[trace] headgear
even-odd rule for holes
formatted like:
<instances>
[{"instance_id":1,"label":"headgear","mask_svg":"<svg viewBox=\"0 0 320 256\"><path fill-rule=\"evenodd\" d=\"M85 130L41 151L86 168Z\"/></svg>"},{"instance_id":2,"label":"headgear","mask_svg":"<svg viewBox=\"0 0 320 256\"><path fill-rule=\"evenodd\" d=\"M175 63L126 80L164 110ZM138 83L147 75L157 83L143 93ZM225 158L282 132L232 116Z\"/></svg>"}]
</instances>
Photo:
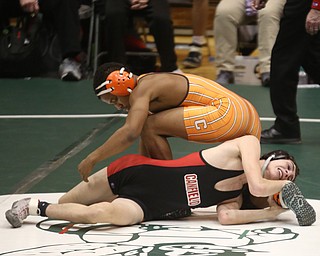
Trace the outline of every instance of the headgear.
<instances>
[{"instance_id":1,"label":"headgear","mask_svg":"<svg viewBox=\"0 0 320 256\"><path fill-rule=\"evenodd\" d=\"M296 173L295 178L299 173L299 169L295 160L294 157L287 152L283 150L276 150L271 152L270 152L260 157L262 158L259 159L264 159L265 161L261 169L262 173L262 176L264 176L265 171L270 162L274 160L287 159L293 161L296 167Z\"/></svg>"},{"instance_id":2,"label":"headgear","mask_svg":"<svg viewBox=\"0 0 320 256\"><path fill-rule=\"evenodd\" d=\"M97 96L99 97L107 93L110 93L117 96L126 96L130 94L135 86L135 83L133 75L131 72L127 72L123 66L120 70L117 70L110 73L106 79L106 81L100 84L95 90L98 91Z\"/></svg>"}]
</instances>

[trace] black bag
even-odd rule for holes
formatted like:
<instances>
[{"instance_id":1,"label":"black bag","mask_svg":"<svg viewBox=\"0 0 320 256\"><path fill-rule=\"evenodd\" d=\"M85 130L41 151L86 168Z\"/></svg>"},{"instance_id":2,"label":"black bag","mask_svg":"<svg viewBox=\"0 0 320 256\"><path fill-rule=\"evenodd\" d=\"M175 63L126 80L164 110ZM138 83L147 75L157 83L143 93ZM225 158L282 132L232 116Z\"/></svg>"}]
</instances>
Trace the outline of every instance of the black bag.
<instances>
[{"instance_id":1,"label":"black bag","mask_svg":"<svg viewBox=\"0 0 320 256\"><path fill-rule=\"evenodd\" d=\"M42 22L41 21L41 17L37 15L33 17L29 15L16 18L16 24L7 26L1 31L0 38L0 77L22 77L39 75L42 71L41 59L43 50L43 46L41 44L41 40L40 31Z\"/></svg>"}]
</instances>

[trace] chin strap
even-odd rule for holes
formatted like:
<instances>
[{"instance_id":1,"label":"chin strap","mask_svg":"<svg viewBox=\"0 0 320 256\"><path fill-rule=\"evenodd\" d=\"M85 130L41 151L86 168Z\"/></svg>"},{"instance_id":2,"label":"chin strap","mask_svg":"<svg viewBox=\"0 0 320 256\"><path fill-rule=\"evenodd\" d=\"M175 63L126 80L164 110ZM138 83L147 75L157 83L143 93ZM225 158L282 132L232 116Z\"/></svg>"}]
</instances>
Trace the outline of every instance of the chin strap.
<instances>
[{"instance_id":1,"label":"chin strap","mask_svg":"<svg viewBox=\"0 0 320 256\"><path fill-rule=\"evenodd\" d=\"M267 158L264 163L261 169L262 173L262 177L264 177L265 171L270 162L274 157L275 159L275 154L273 154Z\"/></svg>"}]
</instances>

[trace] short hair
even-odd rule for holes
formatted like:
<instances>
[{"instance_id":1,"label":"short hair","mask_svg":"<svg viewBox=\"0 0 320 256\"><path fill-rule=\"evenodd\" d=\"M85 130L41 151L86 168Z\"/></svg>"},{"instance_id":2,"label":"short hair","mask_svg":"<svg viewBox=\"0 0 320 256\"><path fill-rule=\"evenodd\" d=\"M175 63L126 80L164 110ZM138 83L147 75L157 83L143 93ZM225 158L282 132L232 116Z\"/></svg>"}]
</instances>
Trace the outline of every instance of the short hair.
<instances>
[{"instance_id":1,"label":"short hair","mask_svg":"<svg viewBox=\"0 0 320 256\"><path fill-rule=\"evenodd\" d=\"M105 63L98 67L97 71L95 73L93 81L93 89L96 95L96 92L97 94L96 88L104 82L105 82L110 73L111 73L114 71L119 70L123 67L124 67L126 71L130 72L130 70L128 66L120 63L114 62L108 62L110 63Z\"/></svg>"},{"instance_id":2,"label":"short hair","mask_svg":"<svg viewBox=\"0 0 320 256\"><path fill-rule=\"evenodd\" d=\"M284 150L275 150L261 156L260 158L261 160L265 160L269 158L269 157L273 155L275 156L271 158L271 161L276 160L283 159L287 159L292 161L296 167L296 171L294 181L299 174L300 172L300 170L295 160L295 158L286 151Z\"/></svg>"}]
</instances>

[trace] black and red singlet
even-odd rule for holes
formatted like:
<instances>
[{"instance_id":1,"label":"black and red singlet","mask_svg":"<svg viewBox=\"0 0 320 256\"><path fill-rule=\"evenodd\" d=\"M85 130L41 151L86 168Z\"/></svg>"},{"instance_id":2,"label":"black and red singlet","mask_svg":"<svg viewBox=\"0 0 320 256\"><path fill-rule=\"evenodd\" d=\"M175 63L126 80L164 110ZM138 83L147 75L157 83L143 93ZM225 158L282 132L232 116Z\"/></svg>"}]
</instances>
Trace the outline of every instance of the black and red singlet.
<instances>
[{"instance_id":1,"label":"black and red singlet","mask_svg":"<svg viewBox=\"0 0 320 256\"><path fill-rule=\"evenodd\" d=\"M119 195L119 197L131 199L141 206L144 212L144 220L165 219L187 216L191 208L206 207L215 205L228 199L235 198L241 193L241 189L234 191L219 191L214 188L216 183L222 180L241 175L244 171L227 170L223 170L210 165L203 159L200 152L196 152L175 160L160 160L152 159L139 155L132 154L120 158L110 164L107 172L109 183L113 193Z\"/></svg>"}]
</instances>

